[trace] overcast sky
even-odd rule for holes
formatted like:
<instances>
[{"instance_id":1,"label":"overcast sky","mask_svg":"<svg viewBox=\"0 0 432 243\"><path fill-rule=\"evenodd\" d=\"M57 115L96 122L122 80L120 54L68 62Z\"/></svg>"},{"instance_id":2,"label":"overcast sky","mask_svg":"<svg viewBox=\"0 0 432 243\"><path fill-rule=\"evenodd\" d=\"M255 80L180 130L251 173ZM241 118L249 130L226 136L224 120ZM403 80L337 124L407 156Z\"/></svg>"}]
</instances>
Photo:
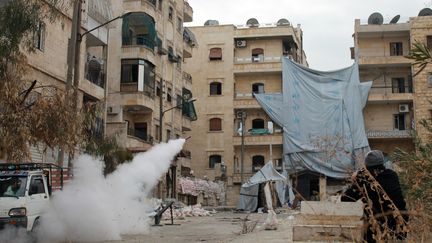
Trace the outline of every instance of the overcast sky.
<instances>
[{"instance_id":1,"label":"overcast sky","mask_svg":"<svg viewBox=\"0 0 432 243\"><path fill-rule=\"evenodd\" d=\"M244 25L249 18L255 18L261 23L275 23L281 18L286 18L295 26L300 23L303 32L304 48L310 68L321 70L333 70L342 68L352 64L349 48L353 46L354 19L360 19L365 22L373 12L380 12L384 18L384 23L388 23L396 15L401 15L400 22L407 21L409 17L417 16L419 11L423 8L432 6L432 0L265 0L187 0L194 11L193 22L186 26L202 26L206 20L211 19L218 20L220 24L227 24Z\"/></svg>"}]
</instances>

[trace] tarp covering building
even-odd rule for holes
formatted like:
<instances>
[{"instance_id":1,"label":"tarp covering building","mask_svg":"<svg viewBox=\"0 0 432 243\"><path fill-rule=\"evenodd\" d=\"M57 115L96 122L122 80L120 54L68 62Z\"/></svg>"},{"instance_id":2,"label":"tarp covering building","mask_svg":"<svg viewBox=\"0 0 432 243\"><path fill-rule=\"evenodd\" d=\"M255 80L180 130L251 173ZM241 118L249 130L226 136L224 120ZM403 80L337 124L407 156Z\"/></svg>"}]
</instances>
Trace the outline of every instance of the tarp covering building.
<instances>
[{"instance_id":1,"label":"tarp covering building","mask_svg":"<svg viewBox=\"0 0 432 243\"><path fill-rule=\"evenodd\" d=\"M247 182L242 185L240 192L240 196L238 204L236 209L241 209L247 211L254 211L258 208L258 204L259 184L273 181L277 182L279 181L283 183L286 181L286 177L285 177L275 170L271 161L265 165L256 173L250 178L249 178ZM285 202L284 195L278 192L278 195L280 202Z\"/></svg>"},{"instance_id":2,"label":"tarp covering building","mask_svg":"<svg viewBox=\"0 0 432 243\"><path fill-rule=\"evenodd\" d=\"M256 99L273 121L283 128L283 144L285 168L290 172L294 171L309 170L320 173L333 178L347 178L355 168L357 161L369 147L365 131L362 111L365 105L372 82L359 82L359 76L358 65L355 63L350 67L335 71L324 72L313 70L298 64L287 58L283 58L283 94L255 94Z\"/></svg>"}]
</instances>

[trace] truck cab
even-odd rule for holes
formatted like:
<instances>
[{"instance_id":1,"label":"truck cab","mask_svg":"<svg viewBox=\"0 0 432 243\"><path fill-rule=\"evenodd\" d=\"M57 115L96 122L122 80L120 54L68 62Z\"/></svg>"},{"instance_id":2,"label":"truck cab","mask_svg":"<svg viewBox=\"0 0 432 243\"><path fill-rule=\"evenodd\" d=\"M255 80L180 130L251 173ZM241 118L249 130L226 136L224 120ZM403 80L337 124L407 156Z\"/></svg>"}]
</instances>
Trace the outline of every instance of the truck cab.
<instances>
[{"instance_id":1,"label":"truck cab","mask_svg":"<svg viewBox=\"0 0 432 243\"><path fill-rule=\"evenodd\" d=\"M43 210L48 204L51 194L53 178L52 180L53 169L59 169L57 165L45 164L27 163L29 164L0 164L0 230L7 224L25 228L30 232L36 226Z\"/></svg>"}]
</instances>

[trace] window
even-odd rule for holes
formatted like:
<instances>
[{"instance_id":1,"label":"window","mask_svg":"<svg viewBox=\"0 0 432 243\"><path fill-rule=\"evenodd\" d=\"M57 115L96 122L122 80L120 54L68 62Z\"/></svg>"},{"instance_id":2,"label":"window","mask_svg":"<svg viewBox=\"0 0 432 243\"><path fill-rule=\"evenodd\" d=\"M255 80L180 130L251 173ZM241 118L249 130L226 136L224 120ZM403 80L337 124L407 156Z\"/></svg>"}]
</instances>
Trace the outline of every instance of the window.
<instances>
[{"instance_id":1,"label":"window","mask_svg":"<svg viewBox=\"0 0 432 243\"><path fill-rule=\"evenodd\" d=\"M159 132L160 134L160 129L159 125L155 125L155 134L154 132L155 136L155 139L158 141L160 141Z\"/></svg>"},{"instance_id":2,"label":"window","mask_svg":"<svg viewBox=\"0 0 432 243\"><path fill-rule=\"evenodd\" d=\"M135 123L134 126L134 136L139 138L145 141L147 141L147 123Z\"/></svg>"},{"instance_id":3,"label":"window","mask_svg":"<svg viewBox=\"0 0 432 243\"><path fill-rule=\"evenodd\" d=\"M253 94L258 93L258 94L260 93L264 93L264 84L262 83L256 83L252 85L252 93L255 93Z\"/></svg>"},{"instance_id":4,"label":"window","mask_svg":"<svg viewBox=\"0 0 432 243\"><path fill-rule=\"evenodd\" d=\"M399 56L403 55L403 47L402 42L391 42L390 45L390 56Z\"/></svg>"},{"instance_id":5,"label":"window","mask_svg":"<svg viewBox=\"0 0 432 243\"><path fill-rule=\"evenodd\" d=\"M31 180L30 187L29 195L36 194L45 193L45 189L42 176L32 176Z\"/></svg>"},{"instance_id":6,"label":"window","mask_svg":"<svg viewBox=\"0 0 432 243\"><path fill-rule=\"evenodd\" d=\"M167 129L166 132L166 141L168 142L171 138L171 130Z\"/></svg>"},{"instance_id":7,"label":"window","mask_svg":"<svg viewBox=\"0 0 432 243\"><path fill-rule=\"evenodd\" d=\"M209 120L209 131L222 131L222 122L220 118L213 118Z\"/></svg>"},{"instance_id":8,"label":"window","mask_svg":"<svg viewBox=\"0 0 432 243\"><path fill-rule=\"evenodd\" d=\"M168 88L167 91L167 100L168 102L172 102L172 98L171 94L172 92L171 88Z\"/></svg>"},{"instance_id":9,"label":"window","mask_svg":"<svg viewBox=\"0 0 432 243\"><path fill-rule=\"evenodd\" d=\"M216 165L214 164L221 163L222 159L223 158L219 155L212 155L210 156L209 157L209 168L214 168L215 166Z\"/></svg>"},{"instance_id":10,"label":"window","mask_svg":"<svg viewBox=\"0 0 432 243\"><path fill-rule=\"evenodd\" d=\"M141 12L134 12L123 18L122 31L122 45L143 45L153 50L157 39L154 19L151 16Z\"/></svg>"},{"instance_id":11,"label":"window","mask_svg":"<svg viewBox=\"0 0 432 243\"><path fill-rule=\"evenodd\" d=\"M181 95L177 93L176 96L176 108L178 109L182 109L182 101L183 103L182 97Z\"/></svg>"},{"instance_id":12,"label":"window","mask_svg":"<svg viewBox=\"0 0 432 243\"><path fill-rule=\"evenodd\" d=\"M209 58L211 61L216 60L222 60L222 49L220 48L212 48L210 49Z\"/></svg>"},{"instance_id":13,"label":"window","mask_svg":"<svg viewBox=\"0 0 432 243\"><path fill-rule=\"evenodd\" d=\"M221 95L222 93L222 84L219 82L213 82L211 83L210 84L210 95Z\"/></svg>"},{"instance_id":14,"label":"window","mask_svg":"<svg viewBox=\"0 0 432 243\"><path fill-rule=\"evenodd\" d=\"M45 24L41 22L39 22L37 28L36 32L34 34L34 47L42 51L44 50L45 38Z\"/></svg>"},{"instance_id":15,"label":"window","mask_svg":"<svg viewBox=\"0 0 432 243\"><path fill-rule=\"evenodd\" d=\"M259 62L264 61L264 50L261 48L256 48L252 50L252 62Z\"/></svg>"},{"instance_id":16,"label":"window","mask_svg":"<svg viewBox=\"0 0 432 243\"><path fill-rule=\"evenodd\" d=\"M406 93L405 84L405 79L403 78L392 78L392 93Z\"/></svg>"},{"instance_id":17,"label":"window","mask_svg":"<svg viewBox=\"0 0 432 243\"><path fill-rule=\"evenodd\" d=\"M170 62L178 62L178 60L175 54L174 55L174 51L172 47L170 45L168 48L168 58Z\"/></svg>"},{"instance_id":18,"label":"window","mask_svg":"<svg viewBox=\"0 0 432 243\"><path fill-rule=\"evenodd\" d=\"M426 37L427 39L427 46L429 50L432 50L432 36L428 36Z\"/></svg>"},{"instance_id":19,"label":"window","mask_svg":"<svg viewBox=\"0 0 432 243\"><path fill-rule=\"evenodd\" d=\"M252 129L264 129L265 127L265 123L263 119L254 119L252 122Z\"/></svg>"},{"instance_id":20,"label":"window","mask_svg":"<svg viewBox=\"0 0 432 243\"><path fill-rule=\"evenodd\" d=\"M162 11L163 7L163 0L159 0L159 4L158 5L159 11Z\"/></svg>"},{"instance_id":21,"label":"window","mask_svg":"<svg viewBox=\"0 0 432 243\"><path fill-rule=\"evenodd\" d=\"M172 22L174 13L173 7L170 6L169 9L168 16L169 20L171 20Z\"/></svg>"},{"instance_id":22,"label":"window","mask_svg":"<svg viewBox=\"0 0 432 243\"><path fill-rule=\"evenodd\" d=\"M252 157L252 172L256 172L260 170L264 165L265 164L264 160L264 156L258 155Z\"/></svg>"},{"instance_id":23,"label":"window","mask_svg":"<svg viewBox=\"0 0 432 243\"><path fill-rule=\"evenodd\" d=\"M137 59L122 59L121 62L121 83L137 83L137 91L142 91L150 96L154 96L155 80L155 66L151 63L145 60Z\"/></svg>"},{"instance_id":24,"label":"window","mask_svg":"<svg viewBox=\"0 0 432 243\"><path fill-rule=\"evenodd\" d=\"M397 114L395 115L394 116L394 125L396 130L406 130L405 118L405 114Z\"/></svg>"},{"instance_id":25,"label":"window","mask_svg":"<svg viewBox=\"0 0 432 243\"><path fill-rule=\"evenodd\" d=\"M177 30L181 32L183 26L183 22L181 18L178 17L177 20Z\"/></svg>"},{"instance_id":26,"label":"window","mask_svg":"<svg viewBox=\"0 0 432 243\"><path fill-rule=\"evenodd\" d=\"M161 93L160 85L162 81L160 81L157 83L156 92L156 96L160 97Z\"/></svg>"}]
</instances>

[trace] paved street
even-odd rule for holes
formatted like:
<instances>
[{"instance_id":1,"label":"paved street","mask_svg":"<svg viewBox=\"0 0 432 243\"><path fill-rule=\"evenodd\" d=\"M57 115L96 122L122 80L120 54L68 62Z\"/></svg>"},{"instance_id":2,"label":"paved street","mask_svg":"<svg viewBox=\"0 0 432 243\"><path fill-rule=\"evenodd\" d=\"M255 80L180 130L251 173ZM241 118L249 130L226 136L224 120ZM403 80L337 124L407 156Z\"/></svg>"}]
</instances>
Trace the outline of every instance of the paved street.
<instances>
[{"instance_id":1,"label":"paved street","mask_svg":"<svg viewBox=\"0 0 432 243\"><path fill-rule=\"evenodd\" d=\"M145 235L124 235L122 242L134 243L143 242L177 242L175 243L188 242L289 242L292 237L292 233L288 219L289 213L284 213L278 214L279 226L277 230L266 231L263 226L268 214L249 214L247 224L250 225L257 221L255 229L252 233L245 234L241 234L243 222L247 214L242 214L227 212L220 212L210 217L193 217L182 220L175 220L174 224L180 224L171 226L167 225L159 227L151 227L149 234ZM165 221L164 224L170 221Z\"/></svg>"}]
</instances>

